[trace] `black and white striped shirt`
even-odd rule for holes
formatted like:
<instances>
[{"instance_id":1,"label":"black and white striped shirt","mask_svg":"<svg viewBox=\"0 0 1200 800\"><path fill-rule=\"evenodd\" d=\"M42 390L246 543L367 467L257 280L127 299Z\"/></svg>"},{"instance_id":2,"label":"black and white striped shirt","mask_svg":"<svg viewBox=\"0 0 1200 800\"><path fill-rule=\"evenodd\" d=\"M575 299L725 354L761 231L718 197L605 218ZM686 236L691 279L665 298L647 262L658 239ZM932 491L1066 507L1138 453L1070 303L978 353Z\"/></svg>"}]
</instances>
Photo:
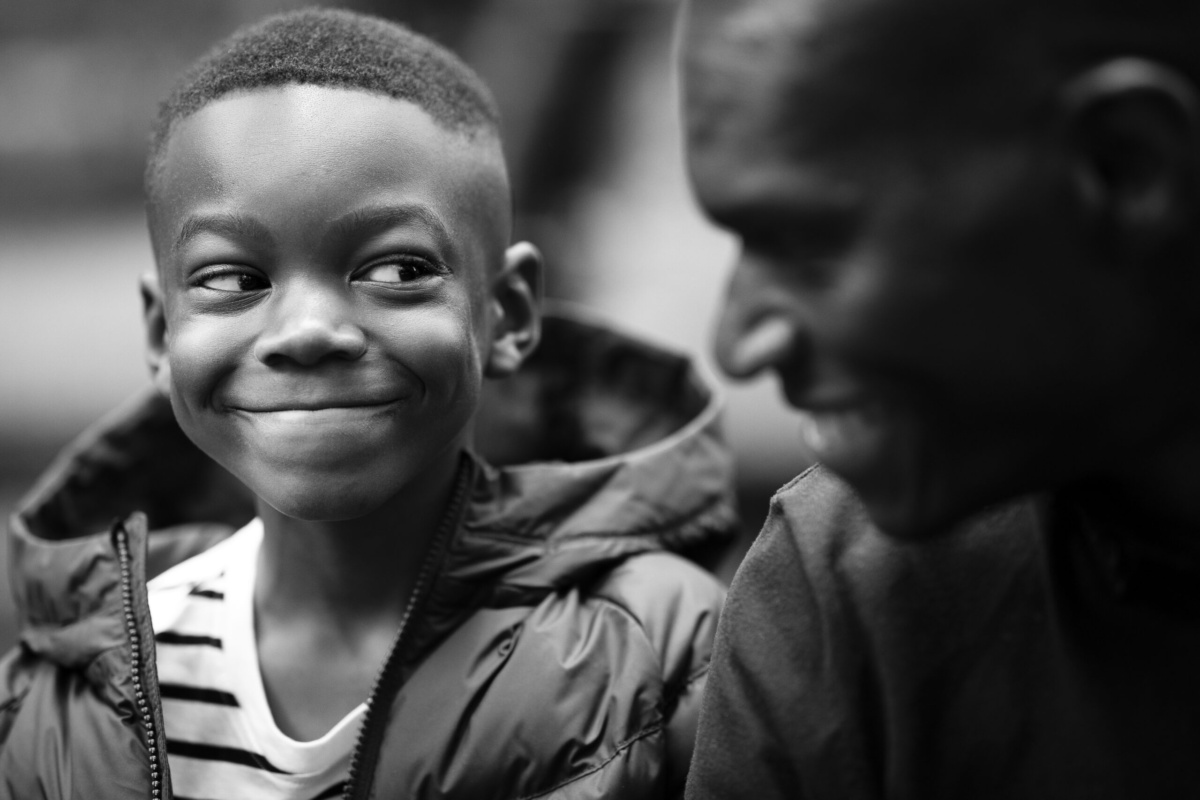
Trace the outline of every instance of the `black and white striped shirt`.
<instances>
[{"instance_id":1,"label":"black and white striped shirt","mask_svg":"<svg viewBox=\"0 0 1200 800\"><path fill-rule=\"evenodd\" d=\"M172 783L176 800L316 800L341 796L348 773L349 761L365 706L360 705L320 739L308 742L293 741L276 727L263 689L254 635L252 603L256 563L262 536L261 522L256 519L228 540L151 580L149 591Z\"/></svg>"}]
</instances>

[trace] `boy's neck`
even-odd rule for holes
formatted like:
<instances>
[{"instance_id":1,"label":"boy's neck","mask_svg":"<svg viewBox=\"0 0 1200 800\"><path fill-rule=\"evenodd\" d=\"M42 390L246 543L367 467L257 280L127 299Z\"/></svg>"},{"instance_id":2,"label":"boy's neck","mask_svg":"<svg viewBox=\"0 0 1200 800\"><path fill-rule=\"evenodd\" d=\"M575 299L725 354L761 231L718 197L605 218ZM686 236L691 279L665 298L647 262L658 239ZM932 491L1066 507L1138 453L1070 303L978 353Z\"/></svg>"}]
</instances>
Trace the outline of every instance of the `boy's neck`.
<instances>
[{"instance_id":1,"label":"boy's neck","mask_svg":"<svg viewBox=\"0 0 1200 800\"><path fill-rule=\"evenodd\" d=\"M259 512L265 527L254 593L255 638L263 687L276 725L287 735L305 742L322 736L356 706L366 700L391 647L427 551L442 524L459 469L461 452L455 448L374 512L362 518L337 522L308 522L287 517L260 502Z\"/></svg>"},{"instance_id":2,"label":"boy's neck","mask_svg":"<svg viewBox=\"0 0 1200 800\"><path fill-rule=\"evenodd\" d=\"M265 530L256 574L255 603L256 617L286 618L294 622L306 617L312 625L328 622L350 633L356 629L399 624L426 550L439 529L457 474L460 456L457 451L441 459L382 506L364 517L340 521L303 521L284 515L260 501L258 510Z\"/></svg>"}]
</instances>

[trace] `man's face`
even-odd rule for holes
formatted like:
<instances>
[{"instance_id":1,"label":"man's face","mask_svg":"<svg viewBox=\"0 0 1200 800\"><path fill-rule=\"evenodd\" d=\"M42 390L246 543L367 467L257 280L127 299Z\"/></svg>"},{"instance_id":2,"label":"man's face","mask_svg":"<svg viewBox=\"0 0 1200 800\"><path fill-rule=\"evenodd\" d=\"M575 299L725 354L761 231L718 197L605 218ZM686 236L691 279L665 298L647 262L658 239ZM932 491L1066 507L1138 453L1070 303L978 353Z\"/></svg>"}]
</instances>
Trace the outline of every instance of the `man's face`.
<instances>
[{"instance_id":1,"label":"man's face","mask_svg":"<svg viewBox=\"0 0 1200 800\"><path fill-rule=\"evenodd\" d=\"M284 514L305 519L346 519L364 515L456 460L477 403L489 334L488 275L502 259L507 235L507 184L495 145L447 133L416 105L358 91L308 86L292 86L234 95L214 102L178 124L167 146L152 217L165 319L157 381L170 398L181 427L203 450L246 483L260 498Z\"/></svg>"},{"instance_id":2,"label":"man's face","mask_svg":"<svg viewBox=\"0 0 1200 800\"><path fill-rule=\"evenodd\" d=\"M1017 137L987 142L947 134L942 141L911 141L894 129L857 130L840 140L828 133L847 123L818 99L838 96L839 73L821 69L836 42L820 36L824 0L787 3L787 23L773 10L720 20L704 11L717 3L699 0L684 43L689 169L698 198L713 219L742 236L742 246L716 336L717 361L733 376L746 376L768 368L777 374L789 403L803 412L802 431L811 454L854 486L877 523L897 536L924 536L991 501L1076 478L1102 460L1107 449L1134 437L1118 420L1136 406L1137 362L1146 345L1137 332L1147 328L1116 277L1109 277L1078 249L1080 222L1064 210L1064 170L1038 146ZM878 103L889 103L889 86L878 76ZM870 26L869 9L854 24Z\"/></svg>"}]
</instances>

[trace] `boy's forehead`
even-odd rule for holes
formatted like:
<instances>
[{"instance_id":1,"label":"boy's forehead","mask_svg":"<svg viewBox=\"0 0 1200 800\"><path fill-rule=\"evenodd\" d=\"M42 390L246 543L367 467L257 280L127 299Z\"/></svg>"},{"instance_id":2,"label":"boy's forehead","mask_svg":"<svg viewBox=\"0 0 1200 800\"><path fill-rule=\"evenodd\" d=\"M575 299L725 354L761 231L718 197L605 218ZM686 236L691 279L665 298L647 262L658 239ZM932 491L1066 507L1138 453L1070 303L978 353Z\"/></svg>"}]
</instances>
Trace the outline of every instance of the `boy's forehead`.
<instances>
[{"instance_id":1,"label":"boy's forehead","mask_svg":"<svg viewBox=\"0 0 1200 800\"><path fill-rule=\"evenodd\" d=\"M247 192L261 195L273 189L298 194L321 187L335 195L326 198L329 206L360 204L370 195L419 188L436 205L506 228L510 214L507 176L498 140L486 132L470 135L445 128L412 102L360 90L308 85L291 85L235 92L216 99L175 123L163 148L151 196L151 225L161 224L172 217L177 225L182 209L206 194L248 197ZM156 231L156 241L172 231Z\"/></svg>"},{"instance_id":2,"label":"boy's forehead","mask_svg":"<svg viewBox=\"0 0 1200 800\"><path fill-rule=\"evenodd\" d=\"M424 109L409 101L358 89L298 84L235 91L212 100L174 124L163 148L166 160L237 151L236 143L245 143L243 156L272 141L291 148L322 148L334 156L339 151L374 151L380 160L388 160L405 153L415 157L431 149L448 153L465 166L487 166L503 170L497 139L483 131L473 136L446 128L435 121Z\"/></svg>"}]
</instances>

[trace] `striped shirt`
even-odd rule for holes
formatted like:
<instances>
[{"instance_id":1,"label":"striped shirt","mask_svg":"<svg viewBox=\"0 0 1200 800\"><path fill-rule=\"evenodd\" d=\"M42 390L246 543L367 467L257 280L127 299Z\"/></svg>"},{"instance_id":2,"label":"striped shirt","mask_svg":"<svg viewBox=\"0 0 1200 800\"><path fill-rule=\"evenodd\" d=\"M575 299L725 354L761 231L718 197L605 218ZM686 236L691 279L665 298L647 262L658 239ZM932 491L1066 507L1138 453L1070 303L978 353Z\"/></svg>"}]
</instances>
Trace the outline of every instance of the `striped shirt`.
<instances>
[{"instance_id":1,"label":"striped shirt","mask_svg":"<svg viewBox=\"0 0 1200 800\"><path fill-rule=\"evenodd\" d=\"M163 573L149 583L149 597L157 651L157 666L163 703L169 765L176 800L319 800L341 796L348 775L350 759L365 706L360 705L317 741L296 742L276 728L261 680L253 623L253 597L256 562L262 535L262 523L256 519L229 539Z\"/></svg>"}]
</instances>

